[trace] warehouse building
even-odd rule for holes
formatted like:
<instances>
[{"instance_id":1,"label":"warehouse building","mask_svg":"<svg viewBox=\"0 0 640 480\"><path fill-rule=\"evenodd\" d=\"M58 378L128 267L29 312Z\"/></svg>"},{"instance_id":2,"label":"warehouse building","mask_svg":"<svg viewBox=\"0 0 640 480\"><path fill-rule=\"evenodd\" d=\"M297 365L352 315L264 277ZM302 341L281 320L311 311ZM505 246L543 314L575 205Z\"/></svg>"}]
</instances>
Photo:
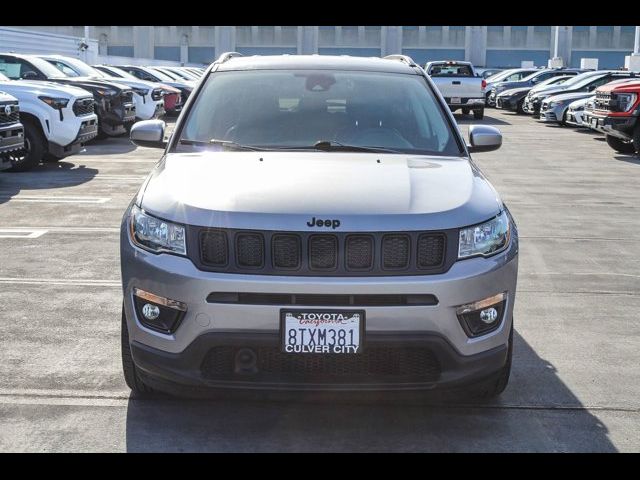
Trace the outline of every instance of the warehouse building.
<instances>
[{"instance_id":1,"label":"warehouse building","mask_svg":"<svg viewBox=\"0 0 640 480\"><path fill-rule=\"evenodd\" d=\"M597 58L599 68L618 68L624 66L625 58L634 48L634 26L351 26L88 26L61 26L57 27L37 26L25 26L20 28L81 37L88 33L89 38L97 40L100 55L133 57L201 64L208 64L224 51L235 51L245 54L327 54L373 56L401 53L409 55L422 64L429 60L442 59L469 60L478 66L497 67L518 67L524 61L531 61L537 66L546 66L549 59L558 54L567 66L579 66L582 58Z\"/></svg>"}]
</instances>

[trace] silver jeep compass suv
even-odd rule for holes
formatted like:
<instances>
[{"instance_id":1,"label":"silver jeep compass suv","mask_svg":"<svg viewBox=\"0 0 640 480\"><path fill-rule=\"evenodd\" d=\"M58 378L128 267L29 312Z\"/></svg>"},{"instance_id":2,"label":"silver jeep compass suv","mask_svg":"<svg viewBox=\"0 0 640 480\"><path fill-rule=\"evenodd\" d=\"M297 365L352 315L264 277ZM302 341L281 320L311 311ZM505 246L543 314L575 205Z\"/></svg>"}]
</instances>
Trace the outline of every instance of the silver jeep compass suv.
<instances>
[{"instance_id":1,"label":"silver jeep compass suv","mask_svg":"<svg viewBox=\"0 0 640 480\"><path fill-rule=\"evenodd\" d=\"M517 279L518 241L515 223L499 196L470 158L470 152L493 150L501 146L501 132L489 126L471 126L467 146L448 107L425 72L408 57L362 58L335 56L244 56L227 52L208 68L186 105L168 142L163 121L153 120L135 123L130 136L137 145L165 148L164 153L123 216L121 235L121 260L124 301L122 321L122 358L127 385L138 393L156 390L188 394L219 389L404 391L465 387L482 396L499 394L507 385L512 358L512 317Z\"/></svg>"}]
</instances>

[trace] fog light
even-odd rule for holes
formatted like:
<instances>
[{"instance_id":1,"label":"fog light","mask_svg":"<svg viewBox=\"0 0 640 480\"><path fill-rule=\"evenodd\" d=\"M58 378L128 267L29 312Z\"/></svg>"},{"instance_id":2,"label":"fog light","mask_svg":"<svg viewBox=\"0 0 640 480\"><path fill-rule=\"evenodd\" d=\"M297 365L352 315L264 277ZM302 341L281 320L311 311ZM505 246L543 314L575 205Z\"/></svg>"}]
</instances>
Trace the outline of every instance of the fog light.
<instances>
[{"instance_id":1,"label":"fog light","mask_svg":"<svg viewBox=\"0 0 640 480\"><path fill-rule=\"evenodd\" d=\"M498 317L498 313L496 309L494 308L490 308L480 311L480 320L487 324L490 324L496 321Z\"/></svg>"},{"instance_id":2,"label":"fog light","mask_svg":"<svg viewBox=\"0 0 640 480\"><path fill-rule=\"evenodd\" d=\"M490 332L498 328L504 314L507 296L506 292L498 294L473 303L462 305L456 309L456 313L461 325L468 337L476 337Z\"/></svg>"},{"instance_id":3,"label":"fog light","mask_svg":"<svg viewBox=\"0 0 640 480\"><path fill-rule=\"evenodd\" d=\"M160 314L160 310L158 306L147 303L143 306L142 311L143 315L146 319L151 320L156 320Z\"/></svg>"},{"instance_id":4,"label":"fog light","mask_svg":"<svg viewBox=\"0 0 640 480\"><path fill-rule=\"evenodd\" d=\"M167 334L174 332L178 326L187 309L184 303L153 294L137 288L133 288L133 294L134 306L138 320L146 327Z\"/></svg>"}]
</instances>

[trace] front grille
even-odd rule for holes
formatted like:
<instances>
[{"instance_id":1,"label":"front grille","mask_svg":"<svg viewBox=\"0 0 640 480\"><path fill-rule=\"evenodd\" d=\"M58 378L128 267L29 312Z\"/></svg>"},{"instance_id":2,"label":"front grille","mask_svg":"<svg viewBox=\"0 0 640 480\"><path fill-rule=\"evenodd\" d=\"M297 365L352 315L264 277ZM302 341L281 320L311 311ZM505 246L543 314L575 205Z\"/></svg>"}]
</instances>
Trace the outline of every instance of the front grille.
<instances>
[{"instance_id":1,"label":"front grille","mask_svg":"<svg viewBox=\"0 0 640 480\"><path fill-rule=\"evenodd\" d=\"M337 267L338 249L337 240L335 236L331 235L314 235L310 238L309 245L309 264L311 269L318 270L323 270L334 269Z\"/></svg>"},{"instance_id":2,"label":"front grille","mask_svg":"<svg viewBox=\"0 0 640 480\"><path fill-rule=\"evenodd\" d=\"M131 90L123 90L121 94L121 100L123 104L126 103L132 103L133 101L133 91Z\"/></svg>"},{"instance_id":3,"label":"front grille","mask_svg":"<svg viewBox=\"0 0 640 480\"><path fill-rule=\"evenodd\" d=\"M594 102L594 106L596 110L600 110L608 112L612 110L612 105L611 101L612 97L609 92L596 92L596 97Z\"/></svg>"},{"instance_id":4,"label":"front grille","mask_svg":"<svg viewBox=\"0 0 640 480\"><path fill-rule=\"evenodd\" d=\"M376 379L385 379L391 382L401 382L411 379L423 382L435 381L439 378L441 369L437 358L429 349L421 347L365 347L362 353L350 355L296 354L282 353L278 347L261 346L253 349L257 357L256 368L253 373L235 373L235 357L240 347L221 346L212 348L206 356L202 365L202 372L205 377L211 379L238 379L243 381L273 377L305 383L328 381L339 382L353 382L358 380L369 381Z\"/></svg>"},{"instance_id":5,"label":"front grille","mask_svg":"<svg viewBox=\"0 0 640 480\"><path fill-rule=\"evenodd\" d=\"M292 269L299 268L301 259L301 250L300 239L298 236L289 234L274 235L272 242L272 246L273 264L275 268Z\"/></svg>"},{"instance_id":6,"label":"front grille","mask_svg":"<svg viewBox=\"0 0 640 480\"><path fill-rule=\"evenodd\" d=\"M0 105L0 125L16 123L20 121L19 108L18 103L4 103Z\"/></svg>"},{"instance_id":7,"label":"front grille","mask_svg":"<svg viewBox=\"0 0 640 480\"><path fill-rule=\"evenodd\" d=\"M155 101L159 100L163 98L163 90L161 89L153 89L151 94L151 98Z\"/></svg>"},{"instance_id":8,"label":"front grille","mask_svg":"<svg viewBox=\"0 0 640 480\"><path fill-rule=\"evenodd\" d=\"M264 261L264 246L262 234L239 234L236 237L237 246L236 244L236 260L238 265L242 267L254 268L258 268L262 266Z\"/></svg>"},{"instance_id":9,"label":"front grille","mask_svg":"<svg viewBox=\"0 0 640 480\"><path fill-rule=\"evenodd\" d=\"M76 116L82 116L92 114L94 113L94 99L91 97L85 98L76 100L73 105L72 110Z\"/></svg>"},{"instance_id":10,"label":"front grille","mask_svg":"<svg viewBox=\"0 0 640 480\"><path fill-rule=\"evenodd\" d=\"M453 230L433 232L413 232L323 233L237 230L231 229L213 229L191 226L188 235L188 251L196 266L201 270L228 273L245 273L250 270L254 273L270 275L323 276L350 276L417 275L443 273L455 262L458 232Z\"/></svg>"}]
</instances>

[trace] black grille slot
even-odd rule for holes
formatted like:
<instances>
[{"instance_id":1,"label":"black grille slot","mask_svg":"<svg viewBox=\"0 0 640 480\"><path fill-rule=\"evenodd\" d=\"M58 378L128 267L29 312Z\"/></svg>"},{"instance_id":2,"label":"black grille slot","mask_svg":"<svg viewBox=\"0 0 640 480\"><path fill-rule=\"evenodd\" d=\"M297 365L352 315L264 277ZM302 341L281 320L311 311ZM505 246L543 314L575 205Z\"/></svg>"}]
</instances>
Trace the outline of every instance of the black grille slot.
<instances>
[{"instance_id":1,"label":"black grille slot","mask_svg":"<svg viewBox=\"0 0 640 480\"><path fill-rule=\"evenodd\" d=\"M225 266L228 262L228 245L226 233L221 231L205 230L200 234L200 242L201 260L204 264L212 266Z\"/></svg>"},{"instance_id":2,"label":"black grille slot","mask_svg":"<svg viewBox=\"0 0 640 480\"><path fill-rule=\"evenodd\" d=\"M338 294L293 294L238 292L212 292L207 297L207 303L258 305L289 305L314 306L433 306L438 304L438 300L433 294L413 294L409 295L397 294L360 294L356 295Z\"/></svg>"},{"instance_id":3,"label":"black grille slot","mask_svg":"<svg viewBox=\"0 0 640 480\"><path fill-rule=\"evenodd\" d=\"M259 268L263 266L264 262L264 242L261 234L248 233L246 234L238 234L236 237L236 259L238 266L249 268Z\"/></svg>"},{"instance_id":4,"label":"black grille slot","mask_svg":"<svg viewBox=\"0 0 640 480\"><path fill-rule=\"evenodd\" d=\"M311 269L322 270L330 270L335 269L337 265L338 247L337 237L331 235L311 235L309 243L309 264Z\"/></svg>"},{"instance_id":5,"label":"black grille slot","mask_svg":"<svg viewBox=\"0 0 640 480\"><path fill-rule=\"evenodd\" d=\"M382 264L384 269L404 269L408 267L410 255L410 239L409 235L397 234L385 235L382 241Z\"/></svg>"},{"instance_id":6,"label":"black grille slot","mask_svg":"<svg viewBox=\"0 0 640 480\"><path fill-rule=\"evenodd\" d=\"M0 124L11 124L19 122L20 118L19 112L19 108L18 104L0 104ZM10 108L6 109L7 105Z\"/></svg>"},{"instance_id":7,"label":"black grille slot","mask_svg":"<svg viewBox=\"0 0 640 480\"><path fill-rule=\"evenodd\" d=\"M423 382L435 381L439 378L441 369L437 358L429 349L422 347L369 347L364 349L362 353L350 355L294 354L282 353L278 347L261 346L253 349L257 356L257 372L250 374L234 374L235 356L240 347L228 346L221 346L212 348L205 358L202 367L203 375L208 378L236 378L246 381L253 377L257 379L276 376L282 380L295 379L300 382L337 381L357 381L359 377L364 382L377 378L385 378L391 381L401 382L411 378Z\"/></svg>"},{"instance_id":8,"label":"black grille slot","mask_svg":"<svg viewBox=\"0 0 640 480\"><path fill-rule=\"evenodd\" d=\"M85 99L79 99L74 102L72 109L75 115L78 116L88 115L94 113L94 102L93 98L89 98Z\"/></svg>"},{"instance_id":9,"label":"black grille slot","mask_svg":"<svg viewBox=\"0 0 640 480\"><path fill-rule=\"evenodd\" d=\"M272 237L272 255L273 265L275 268L292 269L296 269L300 267L301 249L301 243L298 235L290 234L277 234Z\"/></svg>"},{"instance_id":10,"label":"black grille slot","mask_svg":"<svg viewBox=\"0 0 640 480\"><path fill-rule=\"evenodd\" d=\"M441 265L444 261L445 241L445 236L439 235L421 234L418 239L417 260L419 268L433 268Z\"/></svg>"},{"instance_id":11,"label":"black grille slot","mask_svg":"<svg viewBox=\"0 0 640 480\"><path fill-rule=\"evenodd\" d=\"M347 237L345 254L347 270L368 270L373 267L374 249L374 244L373 237L366 235L355 235Z\"/></svg>"}]
</instances>

